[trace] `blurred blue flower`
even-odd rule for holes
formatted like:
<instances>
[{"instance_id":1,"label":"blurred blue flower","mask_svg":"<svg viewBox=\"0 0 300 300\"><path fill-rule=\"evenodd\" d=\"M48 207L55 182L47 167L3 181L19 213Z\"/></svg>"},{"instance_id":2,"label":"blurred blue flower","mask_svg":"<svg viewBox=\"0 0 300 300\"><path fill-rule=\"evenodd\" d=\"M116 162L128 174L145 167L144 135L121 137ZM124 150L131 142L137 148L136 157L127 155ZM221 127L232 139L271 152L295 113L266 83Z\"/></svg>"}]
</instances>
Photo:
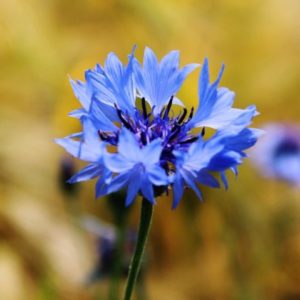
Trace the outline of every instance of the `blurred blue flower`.
<instances>
[{"instance_id":1,"label":"blurred blue flower","mask_svg":"<svg viewBox=\"0 0 300 300\"><path fill-rule=\"evenodd\" d=\"M81 226L85 229L95 238L96 248L96 261L91 271L85 279L85 284L90 285L113 275L114 269L114 264L118 258L118 248L117 235L118 229L113 225L91 215L84 215L81 219ZM123 277L127 276L130 259L134 250L137 235L135 231L131 230L125 230L125 242L122 246L122 258L120 262L120 270Z\"/></svg>"},{"instance_id":2,"label":"blurred blue flower","mask_svg":"<svg viewBox=\"0 0 300 300\"><path fill-rule=\"evenodd\" d=\"M143 66L134 56L134 48L129 57L127 65L123 65L114 53L109 54L103 67L99 65L85 73L86 82L71 81L74 92L83 107L71 113L73 117L79 118L83 126L83 132L55 141L72 155L90 163L89 165L71 178L69 182L77 182L97 177L96 190L96 197L103 196L127 187L126 205L130 205L139 192L151 203L155 203L155 197L173 187L173 207L177 206L181 198L185 186L192 188L200 199L201 194L197 184L203 184L215 188L220 186L214 172L220 173L222 182L227 187L225 172L230 169L237 174L237 167L245 156L244 151L255 143L261 132L256 129L246 128L257 113L254 105L242 110L233 108L234 93L227 89L218 87L224 69L223 65L216 81L210 84L208 62L206 58L199 76L199 106L194 115L194 107L188 112L176 95L186 78L198 65L192 64L179 68L179 51L172 51L159 61L151 49L145 48ZM210 127L217 130L213 137L205 138L205 127ZM174 105L182 106L182 111L177 116L172 109Z\"/></svg>"},{"instance_id":3,"label":"blurred blue flower","mask_svg":"<svg viewBox=\"0 0 300 300\"><path fill-rule=\"evenodd\" d=\"M257 145L256 149L252 153L252 158L254 163L265 177L281 179L296 185L300 183L300 127L296 125L291 125L280 123L270 123L265 128L266 133L263 139Z\"/></svg>"}]
</instances>

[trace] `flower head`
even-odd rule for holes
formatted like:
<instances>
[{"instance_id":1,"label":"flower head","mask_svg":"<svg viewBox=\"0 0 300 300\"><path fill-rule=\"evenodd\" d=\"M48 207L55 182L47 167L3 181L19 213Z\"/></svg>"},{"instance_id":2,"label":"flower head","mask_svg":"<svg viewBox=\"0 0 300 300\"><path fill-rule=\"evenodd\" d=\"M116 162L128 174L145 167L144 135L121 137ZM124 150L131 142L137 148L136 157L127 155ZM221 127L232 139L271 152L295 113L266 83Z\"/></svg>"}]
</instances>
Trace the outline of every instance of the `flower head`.
<instances>
[{"instance_id":1,"label":"flower head","mask_svg":"<svg viewBox=\"0 0 300 300\"><path fill-rule=\"evenodd\" d=\"M209 80L208 60L205 59L199 78L199 106L194 115L194 108L189 112L176 96L185 79L198 65L192 64L179 68L179 51L172 51L159 61L151 49L146 47L142 66L134 56L134 50L129 56L128 64L124 66L114 53L110 53L103 67L98 65L93 69L86 71L86 82L70 81L76 96L82 104L82 108L72 113L72 116L79 118L83 126L83 132L56 141L70 153L90 164L71 178L69 182L76 182L97 177L96 196L99 197L127 187L126 205L130 205L139 192L151 203L155 203L155 197L173 186L173 207L177 206L181 198L185 186L192 188L200 199L202 195L197 184L203 184L214 188L219 187L219 183L212 172L220 173L223 182L227 188L225 172L230 169L237 173L237 167L245 156L244 151L255 143L260 133L257 129L246 128L257 113L254 105L244 109L233 108L234 93L226 88L218 88L224 68L223 66L216 81L211 84ZM205 138L205 127L210 127L218 131L210 138ZM180 113L176 116L173 112L173 105L183 106Z\"/></svg>"},{"instance_id":2,"label":"flower head","mask_svg":"<svg viewBox=\"0 0 300 300\"><path fill-rule=\"evenodd\" d=\"M295 125L291 125L276 123L268 124L265 128L266 134L252 153L252 157L253 161L257 166L265 177L281 179L296 185L300 185L300 127Z\"/></svg>"}]
</instances>

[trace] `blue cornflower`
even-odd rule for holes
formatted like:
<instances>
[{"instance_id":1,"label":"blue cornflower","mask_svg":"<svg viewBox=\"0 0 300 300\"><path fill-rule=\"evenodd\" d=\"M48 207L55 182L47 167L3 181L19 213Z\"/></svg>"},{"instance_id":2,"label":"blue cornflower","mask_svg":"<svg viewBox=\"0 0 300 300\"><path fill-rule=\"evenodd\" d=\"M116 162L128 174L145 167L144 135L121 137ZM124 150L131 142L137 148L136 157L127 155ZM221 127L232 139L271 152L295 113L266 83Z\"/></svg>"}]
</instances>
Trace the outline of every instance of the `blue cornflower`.
<instances>
[{"instance_id":1,"label":"blue cornflower","mask_svg":"<svg viewBox=\"0 0 300 300\"><path fill-rule=\"evenodd\" d=\"M83 125L83 132L56 141L71 154L90 163L87 167L71 178L69 182L77 182L97 177L96 196L100 197L127 187L126 205L130 205L139 192L151 203L155 203L155 197L173 187L173 207L177 206L181 198L185 186L192 188L200 199L202 195L197 184L203 184L214 188L219 187L219 182L214 176L219 173L224 184L227 188L226 170L231 170L237 173L237 167L245 156L244 150L254 145L261 132L255 129L247 128L257 113L254 105L243 109L232 108L234 93L227 89L218 87L224 69L223 65L216 81L211 84L209 78L208 59L204 60L199 79L199 105L195 113L193 108L188 112L176 95L186 78L198 65L192 64L179 68L179 51L172 51L159 61L151 49L146 47L142 66L134 56L134 48L129 57L127 65L123 65L114 53L109 54L103 67L99 65L85 72L85 82L71 81L73 89L83 108L70 114L80 119ZM205 127L210 127L217 130L213 137L205 138ZM178 115L173 114L172 105L179 105L183 108Z\"/></svg>"},{"instance_id":2,"label":"blue cornflower","mask_svg":"<svg viewBox=\"0 0 300 300\"><path fill-rule=\"evenodd\" d=\"M300 127L296 125L279 123L272 123L265 126L265 131L266 133L263 139L259 142L251 157L253 161L257 166L265 177L285 180L291 184L300 185Z\"/></svg>"}]
</instances>

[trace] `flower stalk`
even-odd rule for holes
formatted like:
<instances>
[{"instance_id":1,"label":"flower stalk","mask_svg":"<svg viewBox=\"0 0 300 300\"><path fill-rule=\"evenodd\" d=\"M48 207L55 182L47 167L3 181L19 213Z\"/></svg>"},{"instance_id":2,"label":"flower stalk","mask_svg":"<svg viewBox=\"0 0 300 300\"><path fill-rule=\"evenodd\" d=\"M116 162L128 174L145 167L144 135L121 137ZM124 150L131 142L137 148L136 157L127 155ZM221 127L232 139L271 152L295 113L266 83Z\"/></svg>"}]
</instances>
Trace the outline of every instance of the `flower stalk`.
<instances>
[{"instance_id":1,"label":"flower stalk","mask_svg":"<svg viewBox=\"0 0 300 300\"><path fill-rule=\"evenodd\" d=\"M150 230L153 212L153 204L148 201L147 199L143 198L142 203L139 228L136 246L134 253L129 270L124 298L124 300L130 300L135 286L140 269L143 256L148 236Z\"/></svg>"}]
</instances>

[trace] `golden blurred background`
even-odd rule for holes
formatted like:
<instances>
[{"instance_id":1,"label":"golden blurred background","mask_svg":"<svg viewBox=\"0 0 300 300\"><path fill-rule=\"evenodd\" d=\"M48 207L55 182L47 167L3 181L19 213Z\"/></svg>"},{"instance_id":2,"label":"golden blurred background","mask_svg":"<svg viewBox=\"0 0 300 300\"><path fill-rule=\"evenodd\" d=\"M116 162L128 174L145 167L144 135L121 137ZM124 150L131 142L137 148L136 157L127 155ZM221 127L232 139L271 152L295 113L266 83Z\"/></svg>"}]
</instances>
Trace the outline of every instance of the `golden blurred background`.
<instances>
[{"instance_id":1,"label":"golden blurred background","mask_svg":"<svg viewBox=\"0 0 300 300\"><path fill-rule=\"evenodd\" d=\"M236 107L244 107L249 104L256 104L261 114L255 122L255 127L270 121L300 122L300 109L298 91L300 76L300 0L265 0L261 1L221 0L202 1L198 0L150 0L146 1L130 0L72 0L1 0L0 5L0 142L0 300L33 299L107 299L108 278L87 286L85 280L95 264L96 256L95 236L85 229L81 221L86 214L112 223L112 216L106 199L94 200L94 182L80 184L75 191L63 190L60 173L62 160L80 167L78 162L68 160L65 153L54 143L53 139L77 131L79 126L77 121L67 117L69 111L79 106L68 82L68 75L76 79L83 79L84 70L104 61L108 52L113 51L125 61L134 44L138 46L136 54L140 60L145 46L152 47L159 57L174 49L181 50L181 63L202 62L204 57L209 57L212 73L215 77L222 62L227 66L222 84L237 92ZM204 189L205 202L201 205L189 190L177 209L171 210L171 200L167 197L159 199L156 207L148 254L148 262L145 275L148 298L158 300L227 300L274 299L287 300L300 299L300 190L284 183L263 179L248 160L241 168L238 180L230 177L230 191ZM189 77L179 94L188 107L196 104L198 70ZM129 227L137 226L139 200L129 212Z\"/></svg>"}]
</instances>

